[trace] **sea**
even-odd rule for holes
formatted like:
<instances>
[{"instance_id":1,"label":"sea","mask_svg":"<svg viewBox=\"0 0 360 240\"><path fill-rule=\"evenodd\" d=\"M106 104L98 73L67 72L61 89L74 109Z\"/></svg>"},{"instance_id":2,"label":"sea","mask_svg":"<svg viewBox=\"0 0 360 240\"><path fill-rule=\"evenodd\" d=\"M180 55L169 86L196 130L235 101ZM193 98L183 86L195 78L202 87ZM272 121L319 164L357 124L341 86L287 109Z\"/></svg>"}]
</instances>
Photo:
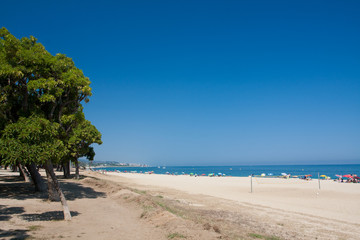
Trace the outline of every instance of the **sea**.
<instances>
[{"instance_id":1,"label":"sea","mask_svg":"<svg viewBox=\"0 0 360 240\"><path fill-rule=\"evenodd\" d=\"M258 176L263 175L271 177L280 176L285 174L289 174L292 176L297 176L312 175L312 178L318 178L318 176L325 175L331 178L336 178L336 175L357 174L355 175L360 176L360 164L346 164L342 165L266 165L244 166L167 166L145 167L100 167L94 169L110 171L130 172L145 173L152 172L155 174L172 174L176 175L189 174L194 174L207 176L211 174L227 176L233 176L246 177L251 175Z\"/></svg>"}]
</instances>

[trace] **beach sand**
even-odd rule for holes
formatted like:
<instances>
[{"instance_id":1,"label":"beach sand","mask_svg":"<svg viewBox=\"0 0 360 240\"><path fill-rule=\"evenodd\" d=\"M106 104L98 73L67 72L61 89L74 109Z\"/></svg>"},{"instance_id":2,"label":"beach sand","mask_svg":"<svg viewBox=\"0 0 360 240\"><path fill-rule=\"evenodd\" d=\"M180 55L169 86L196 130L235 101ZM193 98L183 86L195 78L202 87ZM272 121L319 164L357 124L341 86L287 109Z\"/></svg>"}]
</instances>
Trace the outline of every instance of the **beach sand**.
<instances>
[{"instance_id":1,"label":"beach sand","mask_svg":"<svg viewBox=\"0 0 360 240\"><path fill-rule=\"evenodd\" d=\"M200 177L138 174L109 172L105 174L94 172L83 172L84 177L80 180L60 179L71 210L74 214L71 222L61 221L61 203L45 201L46 195L32 193L31 186L18 182L8 171L0 170L0 239L13 239L14 235L22 239L29 237L33 239L181 239L314 239L360 239L360 203L360 184L339 183L331 181L321 181L321 187L319 191L318 180L306 181L295 179L281 179L253 178L253 192L250 194L250 177ZM20 189L21 194L15 192Z\"/></svg>"},{"instance_id":2,"label":"beach sand","mask_svg":"<svg viewBox=\"0 0 360 240\"><path fill-rule=\"evenodd\" d=\"M317 178L310 181L296 179L268 178L257 177L252 179L253 191L251 194L251 188L250 177L190 177L186 175L172 176L174 175L158 175L119 173L109 172L108 175L115 175L123 177L117 181L129 184L137 184L144 189L158 189L165 188L179 190L191 194L200 194L234 201L239 204L250 204L267 208L272 208L297 213L313 215L322 218L326 218L351 223L357 222L360 223L360 184L339 183L330 180L320 180L320 190Z\"/></svg>"}]
</instances>

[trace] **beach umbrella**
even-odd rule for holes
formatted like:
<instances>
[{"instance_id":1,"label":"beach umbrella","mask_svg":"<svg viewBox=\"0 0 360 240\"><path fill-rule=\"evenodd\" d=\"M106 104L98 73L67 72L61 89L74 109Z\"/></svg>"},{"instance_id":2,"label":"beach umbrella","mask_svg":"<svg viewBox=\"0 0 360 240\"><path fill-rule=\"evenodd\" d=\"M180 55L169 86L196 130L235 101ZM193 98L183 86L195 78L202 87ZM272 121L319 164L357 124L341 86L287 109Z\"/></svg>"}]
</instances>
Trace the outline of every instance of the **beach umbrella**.
<instances>
[{"instance_id":1,"label":"beach umbrella","mask_svg":"<svg viewBox=\"0 0 360 240\"><path fill-rule=\"evenodd\" d=\"M206 176L206 174L202 174L202 176Z\"/></svg>"},{"instance_id":2,"label":"beach umbrella","mask_svg":"<svg viewBox=\"0 0 360 240\"><path fill-rule=\"evenodd\" d=\"M347 175L343 175L343 177L349 178L353 178L353 176L349 175L348 173Z\"/></svg>"},{"instance_id":3,"label":"beach umbrella","mask_svg":"<svg viewBox=\"0 0 360 240\"><path fill-rule=\"evenodd\" d=\"M287 174L285 173L281 173L282 176L287 176Z\"/></svg>"},{"instance_id":4,"label":"beach umbrella","mask_svg":"<svg viewBox=\"0 0 360 240\"><path fill-rule=\"evenodd\" d=\"M336 174L335 176L339 178L342 178L344 176Z\"/></svg>"},{"instance_id":5,"label":"beach umbrella","mask_svg":"<svg viewBox=\"0 0 360 240\"><path fill-rule=\"evenodd\" d=\"M324 175L320 175L320 177L322 177L326 178L328 176Z\"/></svg>"}]
</instances>

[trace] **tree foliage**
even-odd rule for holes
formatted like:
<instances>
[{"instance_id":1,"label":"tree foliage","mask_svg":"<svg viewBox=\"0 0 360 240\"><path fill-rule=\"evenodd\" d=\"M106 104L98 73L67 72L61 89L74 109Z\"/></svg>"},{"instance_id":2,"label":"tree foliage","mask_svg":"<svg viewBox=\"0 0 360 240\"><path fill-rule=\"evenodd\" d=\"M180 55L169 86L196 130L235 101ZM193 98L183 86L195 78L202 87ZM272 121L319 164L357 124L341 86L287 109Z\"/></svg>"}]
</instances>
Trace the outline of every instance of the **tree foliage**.
<instances>
[{"instance_id":1,"label":"tree foliage","mask_svg":"<svg viewBox=\"0 0 360 240\"><path fill-rule=\"evenodd\" d=\"M34 162L37 164L44 164L49 158L53 162L58 162L68 151L61 140L58 137L59 124L51 122L49 120L36 116L32 116L28 118L21 117L16 123L8 124L4 129L2 138L0 142L0 152L6 164L15 164L19 162L26 164Z\"/></svg>"},{"instance_id":2,"label":"tree foliage","mask_svg":"<svg viewBox=\"0 0 360 240\"><path fill-rule=\"evenodd\" d=\"M63 145L66 149L66 154L63 154L62 159L66 161L66 156L71 157L77 157L84 156L91 151L90 145L93 143L101 144L101 135L97 130L90 122L86 120L82 110L81 101L87 102L88 98L91 94L90 82L80 69L76 68L74 62L63 54L51 55L42 44L37 42L37 39L33 37L18 39L14 36L6 29L2 28L0 31L0 131L4 129L7 125L17 123L21 117L21 124L25 124L24 126L16 125L18 127L25 127L30 123L22 118L27 118L31 119L37 116L36 120L40 122L40 118L47 119L54 127L57 122L56 128L57 134L51 137L62 141ZM5 137L7 144L10 144L9 132L11 127L10 126ZM12 159L21 153L13 153ZM7 158L12 154L7 153ZM10 146L6 149L11 150Z\"/></svg>"},{"instance_id":3,"label":"tree foliage","mask_svg":"<svg viewBox=\"0 0 360 240\"><path fill-rule=\"evenodd\" d=\"M91 94L90 82L80 69L76 68L74 62L63 54L51 55L34 37L18 39L9 33L8 29L2 28L0 32L0 113L1 123L0 127L4 128L7 122L15 122L21 117L28 117L33 114L41 114L48 120L60 123L60 127L64 127L61 120L64 115L70 115L77 112L83 100L88 101L88 98Z\"/></svg>"},{"instance_id":4,"label":"tree foliage","mask_svg":"<svg viewBox=\"0 0 360 240\"><path fill-rule=\"evenodd\" d=\"M20 163L26 165L43 164L48 176L52 179L55 188L59 195L64 208L64 215L66 219L71 219L70 212L53 170L52 163L62 161L76 160L81 156L88 156L93 157L94 153L91 143L101 144L101 134L90 122L86 120L83 111L82 102L88 102L88 98L91 94L90 81L75 65L72 59L63 54L52 55L33 37L18 39L5 28L0 28L0 162L16 165Z\"/></svg>"}]
</instances>

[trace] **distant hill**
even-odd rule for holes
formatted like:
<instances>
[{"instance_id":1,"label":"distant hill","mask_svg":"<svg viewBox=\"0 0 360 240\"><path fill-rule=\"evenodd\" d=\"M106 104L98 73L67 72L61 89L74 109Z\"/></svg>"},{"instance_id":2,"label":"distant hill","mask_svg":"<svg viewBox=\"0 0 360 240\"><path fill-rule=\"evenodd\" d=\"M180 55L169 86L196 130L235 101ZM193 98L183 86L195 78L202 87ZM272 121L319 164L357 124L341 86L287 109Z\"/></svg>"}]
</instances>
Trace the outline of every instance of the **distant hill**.
<instances>
[{"instance_id":1,"label":"distant hill","mask_svg":"<svg viewBox=\"0 0 360 240\"><path fill-rule=\"evenodd\" d=\"M84 159L79 159L79 162L80 166L89 166L90 163L91 167L109 166L130 167L149 167L145 164L133 163L122 163L115 161L91 161Z\"/></svg>"}]
</instances>

